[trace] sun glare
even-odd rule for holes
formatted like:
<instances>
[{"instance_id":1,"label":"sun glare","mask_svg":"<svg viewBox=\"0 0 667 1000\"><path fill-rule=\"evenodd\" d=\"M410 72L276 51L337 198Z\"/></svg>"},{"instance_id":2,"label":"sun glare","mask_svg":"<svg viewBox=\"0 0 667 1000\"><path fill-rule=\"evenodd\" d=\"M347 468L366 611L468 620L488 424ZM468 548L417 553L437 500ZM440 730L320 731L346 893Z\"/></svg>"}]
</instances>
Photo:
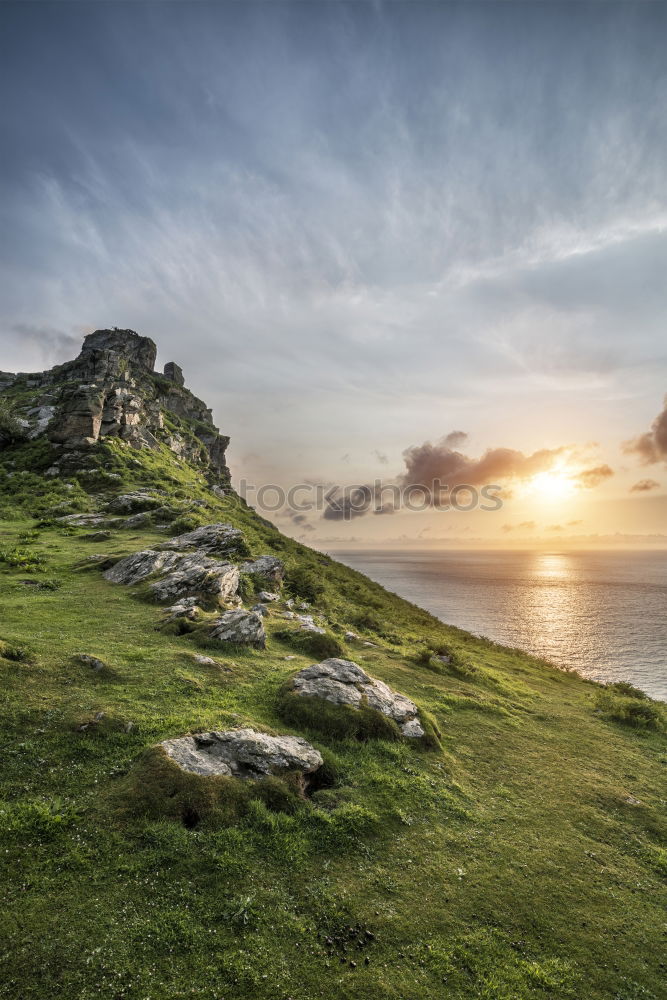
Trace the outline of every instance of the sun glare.
<instances>
[{"instance_id":1,"label":"sun glare","mask_svg":"<svg viewBox=\"0 0 667 1000\"><path fill-rule=\"evenodd\" d=\"M531 493L539 496L545 499L562 499L571 495L575 492L576 488L575 484L571 478L565 472L559 471L545 471L534 476L529 484L529 489Z\"/></svg>"}]
</instances>

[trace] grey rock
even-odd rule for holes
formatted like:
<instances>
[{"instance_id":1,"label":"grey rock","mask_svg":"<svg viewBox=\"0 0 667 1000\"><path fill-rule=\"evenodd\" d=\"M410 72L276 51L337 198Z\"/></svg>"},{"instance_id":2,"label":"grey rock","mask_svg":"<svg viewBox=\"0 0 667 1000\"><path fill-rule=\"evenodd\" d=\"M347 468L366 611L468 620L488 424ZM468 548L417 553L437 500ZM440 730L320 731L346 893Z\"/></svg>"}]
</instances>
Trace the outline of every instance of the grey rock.
<instances>
[{"instance_id":1,"label":"grey rock","mask_svg":"<svg viewBox=\"0 0 667 1000\"><path fill-rule=\"evenodd\" d=\"M98 672L107 669L107 664L97 657L87 654L77 654L74 658L77 662L89 667L96 672Z\"/></svg>"},{"instance_id":2,"label":"grey rock","mask_svg":"<svg viewBox=\"0 0 667 1000\"><path fill-rule=\"evenodd\" d=\"M94 532L87 535L83 536L87 541L99 542L108 540L112 537L112 533L107 530L102 530Z\"/></svg>"},{"instance_id":3,"label":"grey rock","mask_svg":"<svg viewBox=\"0 0 667 1000\"><path fill-rule=\"evenodd\" d=\"M123 523L119 527L128 530L132 530L152 524L152 516L150 512L144 511L133 515L125 519Z\"/></svg>"},{"instance_id":4,"label":"grey rock","mask_svg":"<svg viewBox=\"0 0 667 1000\"><path fill-rule=\"evenodd\" d=\"M344 634L344 639L347 641L352 641L360 639L359 635L352 631L346 631Z\"/></svg>"},{"instance_id":5,"label":"grey rock","mask_svg":"<svg viewBox=\"0 0 667 1000\"><path fill-rule=\"evenodd\" d=\"M150 338L141 336L131 329L100 329L85 337L79 358L83 358L97 352L112 352L119 355L131 365L152 373L157 355L157 346Z\"/></svg>"},{"instance_id":6,"label":"grey rock","mask_svg":"<svg viewBox=\"0 0 667 1000\"><path fill-rule=\"evenodd\" d=\"M238 586L239 578L238 567L230 563L224 563L196 553L177 556L178 562L175 569L152 584L150 588L154 598L159 601L171 600L185 594L199 593L215 597L219 603L223 603L235 594Z\"/></svg>"},{"instance_id":7,"label":"grey rock","mask_svg":"<svg viewBox=\"0 0 667 1000\"><path fill-rule=\"evenodd\" d=\"M326 634L326 629L315 624L313 616L309 615L293 615L300 622L300 626L303 631L307 631L319 634Z\"/></svg>"},{"instance_id":8,"label":"grey rock","mask_svg":"<svg viewBox=\"0 0 667 1000\"><path fill-rule=\"evenodd\" d=\"M184 619L193 621L197 619L201 611L197 603L197 598L193 596L185 597L170 607L165 608L163 623L166 624L180 619Z\"/></svg>"},{"instance_id":9,"label":"grey rock","mask_svg":"<svg viewBox=\"0 0 667 1000\"><path fill-rule=\"evenodd\" d=\"M179 365L172 361L165 364L163 370L164 377L174 382L179 386L184 386L185 382L182 369Z\"/></svg>"},{"instance_id":10,"label":"grey rock","mask_svg":"<svg viewBox=\"0 0 667 1000\"><path fill-rule=\"evenodd\" d=\"M279 776L295 772L307 775L317 770L323 763L320 753L304 739L288 735L272 736L247 728L201 733L163 741L160 745L168 756L185 771L206 776L226 776L249 780L260 780L270 775Z\"/></svg>"},{"instance_id":11,"label":"grey rock","mask_svg":"<svg viewBox=\"0 0 667 1000\"><path fill-rule=\"evenodd\" d=\"M196 663L200 665L207 666L221 666L218 661L211 657L201 654L195 654L193 658Z\"/></svg>"},{"instance_id":12,"label":"grey rock","mask_svg":"<svg viewBox=\"0 0 667 1000\"><path fill-rule=\"evenodd\" d=\"M319 697L334 704L349 705L357 709L364 703L397 722L405 736L415 738L423 736L424 731L419 721L417 706L405 696L394 691L382 681L372 678L357 664L352 661L336 658L330 658L299 671L293 681L293 688L297 695L305 697Z\"/></svg>"},{"instance_id":13,"label":"grey rock","mask_svg":"<svg viewBox=\"0 0 667 1000\"><path fill-rule=\"evenodd\" d=\"M244 540L243 532L226 523L215 523L209 525L205 525L188 532L179 535L162 544L159 548L169 550L177 550L196 549L207 554L229 554L238 549Z\"/></svg>"},{"instance_id":14,"label":"grey rock","mask_svg":"<svg viewBox=\"0 0 667 1000\"><path fill-rule=\"evenodd\" d=\"M277 585L281 584L285 574L285 567L281 560L276 557L269 555L263 555L254 560L242 563L241 570L246 573L257 576L263 579L268 580Z\"/></svg>"},{"instance_id":15,"label":"grey rock","mask_svg":"<svg viewBox=\"0 0 667 1000\"><path fill-rule=\"evenodd\" d=\"M112 499L107 505L106 509L112 513L121 514L127 514L139 511L145 511L160 506L162 499L154 497L142 490L138 490L131 493L122 494Z\"/></svg>"},{"instance_id":16,"label":"grey rock","mask_svg":"<svg viewBox=\"0 0 667 1000\"><path fill-rule=\"evenodd\" d=\"M161 570L170 570L179 561L179 557L174 553L167 553L149 549L134 553L123 558L104 574L105 579L111 582L126 585L132 585L142 581L151 575Z\"/></svg>"},{"instance_id":17,"label":"grey rock","mask_svg":"<svg viewBox=\"0 0 667 1000\"><path fill-rule=\"evenodd\" d=\"M203 594L214 596L221 602L234 595L238 586L239 572L237 567L229 563L224 563L198 553L183 553L148 549L130 555L121 560L105 573L104 577L111 582L127 585L132 585L142 581L155 574L160 574L161 578L151 584L151 592L157 601L174 600L184 595Z\"/></svg>"},{"instance_id":18,"label":"grey rock","mask_svg":"<svg viewBox=\"0 0 667 1000\"><path fill-rule=\"evenodd\" d=\"M261 616L264 617L268 616L269 610L263 603L258 603L252 606L251 610Z\"/></svg>"},{"instance_id":19,"label":"grey rock","mask_svg":"<svg viewBox=\"0 0 667 1000\"><path fill-rule=\"evenodd\" d=\"M110 524L117 523L122 519L118 518L110 518L104 515L97 513L79 513L61 516L57 520L76 526L105 526Z\"/></svg>"},{"instance_id":20,"label":"grey rock","mask_svg":"<svg viewBox=\"0 0 667 1000\"><path fill-rule=\"evenodd\" d=\"M273 602L279 600L279 594L269 591L263 590L259 592L258 597L259 601L264 602Z\"/></svg>"},{"instance_id":21,"label":"grey rock","mask_svg":"<svg viewBox=\"0 0 667 1000\"><path fill-rule=\"evenodd\" d=\"M258 648L264 648L266 640L265 632L261 617L256 612L242 609L228 611L213 623L214 627L211 633L211 637L220 641L254 646Z\"/></svg>"}]
</instances>

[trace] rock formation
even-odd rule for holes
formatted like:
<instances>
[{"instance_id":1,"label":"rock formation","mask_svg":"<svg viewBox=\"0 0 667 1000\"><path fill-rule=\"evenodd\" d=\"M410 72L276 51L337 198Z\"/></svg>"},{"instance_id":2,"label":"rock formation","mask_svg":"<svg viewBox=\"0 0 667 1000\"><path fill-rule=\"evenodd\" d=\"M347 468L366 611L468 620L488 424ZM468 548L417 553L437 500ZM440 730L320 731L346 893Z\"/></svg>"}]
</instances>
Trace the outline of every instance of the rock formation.
<instances>
[{"instance_id":1,"label":"rock formation","mask_svg":"<svg viewBox=\"0 0 667 1000\"><path fill-rule=\"evenodd\" d=\"M425 734L419 720L417 706L405 696L394 691L382 681L372 678L353 661L335 658L330 658L302 670L293 679L293 688L296 695L303 697L316 697L338 705L346 705L356 709L365 704L398 723L404 736L417 739Z\"/></svg>"},{"instance_id":2,"label":"rock formation","mask_svg":"<svg viewBox=\"0 0 667 1000\"><path fill-rule=\"evenodd\" d=\"M279 776L295 772L307 775L317 770L324 763L321 754L304 739L288 735L272 736L247 728L219 732L215 731L166 740L160 744L167 755L185 771L206 776L229 776L244 779L260 780L270 775Z\"/></svg>"},{"instance_id":3,"label":"rock formation","mask_svg":"<svg viewBox=\"0 0 667 1000\"><path fill-rule=\"evenodd\" d=\"M41 373L1 373L0 392L15 403L15 415L29 438L45 436L61 455L54 454L54 474L69 467L72 452L89 449L104 439L116 438L135 448L156 448L161 443L188 461L205 468L214 483L229 483L229 474L225 462L225 451L230 439L221 435L213 424L211 410L185 387L182 370L173 361L166 364L164 374L155 372L156 345L150 338L139 336L133 330L98 330L86 337L77 359Z\"/></svg>"},{"instance_id":4,"label":"rock formation","mask_svg":"<svg viewBox=\"0 0 667 1000\"><path fill-rule=\"evenodd\" d=\"M266 636L261 616L256 612L243 609L234 609L226 612L213 623L213 629L211 633L211 638L224 642L254 646L261 649L265 648Z\"/></svg>"},{"instance_id":5,"label":"rock formation","mask_svg":"<svg viewBox=\"0 0 667 1000\"><path fill-rule=\"evenodd\" d=\"M203 595L215 597L221 604L236 594L239 578L238 567L230 563L220 561L199 553L181 553L147 549L130 555L122 559L104 573L105 579L118 584L131 585L144 581L153 575L160 577L151 583L151 592L156 600L165 601L187 596Z\"/></svg>"}]
</instances>

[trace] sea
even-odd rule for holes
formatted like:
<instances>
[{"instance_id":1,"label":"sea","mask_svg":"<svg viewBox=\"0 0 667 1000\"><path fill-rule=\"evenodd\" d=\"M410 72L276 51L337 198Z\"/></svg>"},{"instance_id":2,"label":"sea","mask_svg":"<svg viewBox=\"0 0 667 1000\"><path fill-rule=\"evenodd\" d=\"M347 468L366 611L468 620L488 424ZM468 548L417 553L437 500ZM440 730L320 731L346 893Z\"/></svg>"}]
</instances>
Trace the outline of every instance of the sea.
<instances>
[{"instance_id":1,"label":"sea","mask_svg":"<svg viewBox=\"0 0 667 1000\"><path fill-rule=\"evenodd\" d=\"M602 682L628 681L656 699L667 700L667 551L577 551L346 550L331 553L336 559L365 574L389 590L427 610L446 623L546 659L563 668L573 668L585 676Z\"/></svg>"}]
</instances>

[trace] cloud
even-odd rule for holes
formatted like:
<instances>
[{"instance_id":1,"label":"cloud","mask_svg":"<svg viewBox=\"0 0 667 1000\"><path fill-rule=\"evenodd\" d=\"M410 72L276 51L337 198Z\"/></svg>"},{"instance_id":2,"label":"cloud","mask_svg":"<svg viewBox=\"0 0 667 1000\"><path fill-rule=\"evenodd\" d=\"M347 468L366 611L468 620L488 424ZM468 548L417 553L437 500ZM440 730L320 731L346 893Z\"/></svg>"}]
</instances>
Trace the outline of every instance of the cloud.
<instances>
[{"instance_id":1,"label":"cloud","mask_svg":"<svg viewBox=\"0 0 667 1000\"><path fill-rule=\"evenodd\" d=\"M385 453L378 451L380 450L375 450L373 453L379 463L384 465L388 464L388 457Z\"/></svg>"},{"instance_id":2,"label":"cloud","mask_svg":"<svg viewBox=\"0 0 667 1000\"><path fill-rule=\"evenodd\" d=\"M654 420L649 431L625 443L624 448L625 453L638 453L643 464L655 464L659 462L667 462L667 395L662 410Z\"/></svg>"},{"instance_id":3,"label":"cloud","mask_svg":"<svg viewBox=\"0 0 667 1000\"><path fill-rule=\"evenodd\" d=\"M534 531L536 527L536 522L531 520L521 522L515 525L509 524L505 524L502 528L503 532L508 533L515 530L520 531Z\"/></svg>"},{"instance_id":4,"label":"cloud","mask_svg":"<svg viewBox=\"0 0 667 1000\"><path fill-rule=\"evenodd\" d=\"M15 323L10 328L10 333L18 336L24 344L37 347L46 363L67 361L78 354L81 346L82 338L81 334L73 335L52 327L45 327L23 323Z\"/></svg>"},{"instance_id":5,"label":"cloud","mask_svg":"<svg viewBox=\"0 0 667 1000\"><path fill-rule=\"evenodd\" d=\"M514 449L501 447L489 449L479 458L472 458L451 447L452 440L461 441L462 432L453 432L434 444L428 442L406 449L403 454L407 470L400 477L404 486L421 486L431 492L450 489L458 485L480 486L486 484L500 484L508 480L524 480L551 468L566 448L543 449L528 455Z\"/></svg>"},{"instance_id":6,"label":"cloud","mask_svg":"<svg viewBox=\"0 0 667 1000\"><path fill-rule=\"evenodd\" d=\"M660 487L660 483L654 479L648 478L644 478L635 483L630 489L630 493L641 492L647 492L656 489Z\"/></svg>"},{"instance_id":7,"label":"cloud","mask_svg":"<svg viewBox=\"0 0 667 1000\"><path fill-rule=\"evenodd\" d=\"M614 475L614 472L608 464L601 464L601 465L579 472L572 478L584 488L589 489L597 486L610 477Z\"/></svg>"}]
</instances>

